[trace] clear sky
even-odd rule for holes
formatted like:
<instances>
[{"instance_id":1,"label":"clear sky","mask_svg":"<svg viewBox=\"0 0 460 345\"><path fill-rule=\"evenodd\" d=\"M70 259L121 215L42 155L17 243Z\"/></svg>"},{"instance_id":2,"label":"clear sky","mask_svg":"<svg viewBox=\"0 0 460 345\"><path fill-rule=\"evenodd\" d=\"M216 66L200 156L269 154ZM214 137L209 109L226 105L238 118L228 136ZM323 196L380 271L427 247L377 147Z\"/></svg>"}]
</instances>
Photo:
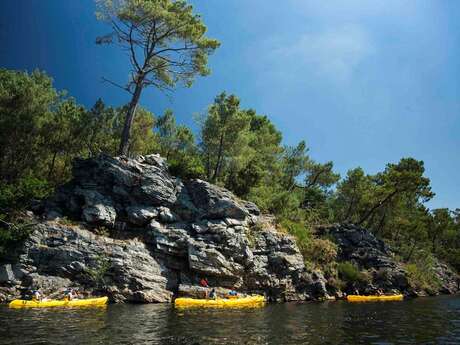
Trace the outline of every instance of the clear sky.
<instances>
[{"instance_id":1,"label":"clear sky","mask_svg":"<svg viewBox=\"0 0 460 345\"><path fill-rule=\"evenodd\" d=\"M309 145L312 157L321 162L332 160L342 176L348 169L360 166L370 173L382 170L387 162L397 162L401 157L410 156L423 160L436 195L430 207L460 207L460 19L460 0L315 0L194 0L196 11L202 15L209 29L209 35L220 40L223 46L209 59L213 75L198 80L191 89L181 89L167 96L150 89L140 102L153 113L160 114L167 108L173 109L180 122L193 125L193 114L205 111L216 95L224 90L239 95L243 106L268 116L282 130L285 144L293 145L304 138ZM25 70L43 69L53 77L57 88L65 89L81 103L89 107L100 97L108 104L117 106L127 102L129 96L121 90L100 81L104 75L122 83L128 78L128 58L115 48L96 46L95 37L107 32L107 27L95 20L93 0L0 0L0 67Z\"/></svg>"}]
</instances>

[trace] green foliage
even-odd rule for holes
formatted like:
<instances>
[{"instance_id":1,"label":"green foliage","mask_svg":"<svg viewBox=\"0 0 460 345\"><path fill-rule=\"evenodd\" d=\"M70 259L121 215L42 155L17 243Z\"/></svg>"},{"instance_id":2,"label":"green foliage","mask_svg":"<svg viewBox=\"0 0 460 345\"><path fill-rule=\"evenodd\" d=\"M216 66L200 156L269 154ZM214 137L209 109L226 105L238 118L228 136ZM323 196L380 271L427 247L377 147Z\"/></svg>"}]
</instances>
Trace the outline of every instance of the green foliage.
<instances>
[{"instance_id":1,"label":"green foliage","mask_svg":"<svg viewBox=\"0 0 460 345\"><path fill-rule=\"evenodd\" d=\"M99 236L108 237L110 236L110 229L104 226L99 226L95 228L94 227L93 232Z\"/></svg>"},{"instance_id":2,"label":"green foliage","mask_svg":"<svg viewBox=\"0 0 460 345\"><path fill-rule=\"evenodd\" d=\"M281 227L290 235L294 236L297 245L305 260L308 260L310 257L310 244L312 236L310 230L303 223L290 221L291 220L283 220L281 223Z\"/></svg>"},{"instance_id":3,"label":"green foliage","mask_svg":"<svg viewBox=\"0 0 460 345\"><path fill-rule=\"evenodd\" d=\"M335 262L337 258L337 245L333 242L327 239L313 238L310 242L308 247L308 251L307 255L308 255L311 261L316 263L322 267L324 267Z\"/></svg>"},{"instance_id":4,"label":"green foliage","mask_svg":"<svg viewBox=\"0 0 460 345\"><path fill-rule=\"evenodd\" d=\"M279 157L283 150L281 143L282 135L270 121L266 116L259 115L253 110L245 110L249 124L249 130L245 134L247 137L247 147L242 149L240 155L236 158L237 164L232 164L225 180L225 186L241 197L247 198L252 189L265 185L265 181L271 172L275 172L279 170Z\"/></svg>"},{"instance_id":5,"label":"green foliage","mask_svg":"<svg viewBox=\"0 0 460 345\"><path fill-rule=\"evenodd\" d=\"M111 263L109 259L105 255L101 254L95 258L93 267L87 267L85 272L89 280L98 288L102 288L106 284L106 280L105 280L107 272L111 269Z\"/></svg>"},{"instance_id":6,"label":"green foliage","mask_svg":"<svg viewBox=\"0 0 460 345\"><path fill-rule=\"evenodd\" d=\"M201 129L201 145L204 159L206 178L212 182L217 182L225 180L225 174L227 171L238 170L243 164L245 157L244 153L248 147L249 119L246 113L239 108L240 102L238 98L234 95L227 96L224 92L216 97L214 102L209 108L208 114Z\"/></svg>"},{"instance_id":7,"label":"green foliage","mask_svg":"<svg viewBox=\"0 0 460 345\"><path fill-rule=\"evenodd\" d=\"M434 266L434 262L435 260L431 254L424 251L420 251L414 258L411 263L406 264L405 267L407 274L408 280L411 287L418 290L424 290L430 293L435 293L440 289L441 283L439 279L435 273Z\"/></svg>"},{"instance_id":8,"label":"green foliage","mask_svg":"<svg viewBox=\"0 0 460 345\"><path fill-rule=\"evenodd\" d=\"M13 216L0 213L0 263L3 259L3 257L7 252L8 250L15 247L27 238L30 234L31 228L34 224L29 221L27 221L22 218L15 215Z\"/></svg>"},{"instance_id":9,"label":"green foliage","mask_svg":"<svg viewBox=\"0 0 460 345\"><path fill-rule=\"evenodd\" d=\"M353 263L349 262L342 262L337 265L337 269L339 277L339 278L345 282L350 283L365 283L369 282L369 275L365 273L360 271Z\"/></svg>"},{"instance_id":10,"label":"green foliage","mask_svg":"<svg viewBox=\"0 0 460 345\"><path fill-rule=\"evenodd\" d=\"M42 72L36 71L31 74L0 69L0 177L5 184L15 181L18 177L27 175L32 169L46 161L48 154L43 135L48 133L48 127L52 122L51 110L59 103L59 95L52 87L52 80Z\"/></svg>"},{"instance_id":11,"label":"green foliage","mask_svg":"<svg viewBox=\"0 0 460 345\"><path fill-rule=\"evenodd\" d=\"M30 206L30 202L35 199L41 199L49 195L52 189L47 181L29 175L19 178L14 184L4 183L0 182L0 213L15 210L24 209Z\"/></svg>"},{"instance_id":12,"label":"green foliage","mask_svg":"<svg viewBox=\"0 0 460 345\"><path fill-rule=\"evenodd\" d=\"M164 115L158 118L155 127L158 139L160 154L167 159L171 173L176 176L187 179L204 177L204 168L195 140L193 132L188 128L184 126L177 126L173 111L167 110Z\"/></svg>"}]
</instances>

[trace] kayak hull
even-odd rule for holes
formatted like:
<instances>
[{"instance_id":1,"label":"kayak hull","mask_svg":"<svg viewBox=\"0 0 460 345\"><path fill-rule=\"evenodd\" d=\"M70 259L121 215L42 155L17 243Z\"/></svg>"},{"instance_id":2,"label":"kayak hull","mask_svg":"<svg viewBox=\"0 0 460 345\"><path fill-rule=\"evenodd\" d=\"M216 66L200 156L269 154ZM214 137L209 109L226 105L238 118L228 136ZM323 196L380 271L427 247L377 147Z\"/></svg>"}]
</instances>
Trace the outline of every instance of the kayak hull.
<instances>
[{"instance_id":1,"label":"kayak hull","mask_svg":"<svg viewBox=\"0 0 460 345\"><path fill-rule=\"evenodd\" d=\"M363 302L384 301L400 301L404 299L404 296L401 294L397 295L385 295L379 296L377 295L373 296L355 295L351 295L347 296L347 301L352 302Z\"/></svg>"},{"instance_id":2,"label":"kayak hull","mask_svg":"<svg viewBox=\"0 0 460 345\"><path fill-rule=\"evenodd\" d=\"M68 301L62 300L37 301L27 300L14 300L10 302L9 307L14 308L37 308L60 307L75 307L98 306L105 306L108 301L108 297L102 297L98 298L82 299L77 299Z\"/></svg>"},{"instance_id":3,"label":"kayak hull","mask_svg":"<svg viewBox=\"0 0 460 345\"><path fill-rule=\"evenodd\" d=\"M174 303L177 308L201 307L222 308L244 308L259 307L264 305L265 301L264 296L251 296L239 298L211 299L204 299L182 298L177 298Z\"/></svg>"}]
</instances>

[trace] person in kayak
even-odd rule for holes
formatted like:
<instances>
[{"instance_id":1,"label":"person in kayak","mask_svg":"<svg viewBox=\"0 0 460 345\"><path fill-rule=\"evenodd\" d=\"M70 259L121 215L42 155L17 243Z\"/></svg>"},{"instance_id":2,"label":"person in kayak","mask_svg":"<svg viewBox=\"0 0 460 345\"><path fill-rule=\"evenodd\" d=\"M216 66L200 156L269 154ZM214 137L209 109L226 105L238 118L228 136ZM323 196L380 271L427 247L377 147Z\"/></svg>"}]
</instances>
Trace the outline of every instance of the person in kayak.
<instances>
[{"instance_id":1,"label":"person in kayak","mask_svg":"<svg viewBox=\"0 0 460 345\"><path fill-rule=\"evenodd\" d=\"M76 298L76 295L74 290L70 288L71 289L67 289L64 293L64 300L69 301L74 300L72 299Z\"/></svg>"},{"instance_id":2,"label":"person in kayak","mask_svg":"<svg viewBox=\"0 0 460 345\"><path fill-rule=\"evenodd\" d=\"M228 294L230 296L237 296L238 295L236 291L234 290L230 290Z\"/></svg>"},{"instance_id":3,"label":"person in kayak","mask_svg":"<svg viewBox=\"0 0 460 345\"><path fill-rule=\"evenodd\" d=\"M209 299L216 299L217 295L216 297L216 292L215 288L212 288L208 296Z\"/></svg>"},{"instance_id":4,"label":"person in kayak","mask_svg":"<svg viewBox=\"0 0 460 345\"><path fill-rule=\"evenodd\" d=\"M208 288L209 286L209 284L206 278L202 278L200 281L200 286Z\"/></svg>"},{"instance_id":5,"label":"person in kayak","mask_svg":"<svg viewBox=\"0 0 460 345\"><path fill-rule=\"evenodd\" d=\"M40 292L38 291L40 290L33 290L32 293L32 300L35 301L40 301L42 300L42 296Z\"/></svg>"}]
</instances>

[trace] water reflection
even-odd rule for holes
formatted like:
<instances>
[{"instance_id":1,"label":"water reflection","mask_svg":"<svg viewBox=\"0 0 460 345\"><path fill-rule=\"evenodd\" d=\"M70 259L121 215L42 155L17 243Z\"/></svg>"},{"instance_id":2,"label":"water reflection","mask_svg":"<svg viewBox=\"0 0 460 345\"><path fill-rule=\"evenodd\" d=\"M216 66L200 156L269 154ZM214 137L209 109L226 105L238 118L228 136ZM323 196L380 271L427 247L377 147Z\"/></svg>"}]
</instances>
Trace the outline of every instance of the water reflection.
<instances>
[{"instance_id":1,"label":"water reflection","mask_svg":"<svg viewBox=\"0 0 460 345\"><path fill-rule=\"evenodd\" d=\"M269 305L265 308L253 309L185 309L177 310L168 305L113 305L105 309L10 309L0 306L0 344L188 344L243 344L247 345L260 344L460 344L460 297L440 297L401 302L351 304L344 302Z\"/></svg>"}]
</instances>

